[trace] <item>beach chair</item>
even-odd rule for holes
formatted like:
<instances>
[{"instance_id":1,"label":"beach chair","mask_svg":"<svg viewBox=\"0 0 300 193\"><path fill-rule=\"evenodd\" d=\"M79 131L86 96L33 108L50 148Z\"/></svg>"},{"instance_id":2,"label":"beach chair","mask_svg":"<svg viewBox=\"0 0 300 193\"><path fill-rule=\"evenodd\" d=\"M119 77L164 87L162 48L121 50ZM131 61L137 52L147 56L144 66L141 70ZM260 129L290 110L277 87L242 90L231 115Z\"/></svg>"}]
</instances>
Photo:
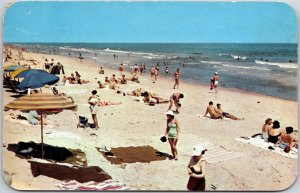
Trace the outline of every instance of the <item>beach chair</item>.
<instances>
[{"instance_id":1,"label":"beach chair","mask_svg":"<svg viewBox=\"0 0 300 193\"><path fill-rule=\"evenodd\" d=\"M88 118L81 116L79 116L79 123L77 124L77 128L80 127L84 128L88 127Z\"/></svg>"}]
</instances>

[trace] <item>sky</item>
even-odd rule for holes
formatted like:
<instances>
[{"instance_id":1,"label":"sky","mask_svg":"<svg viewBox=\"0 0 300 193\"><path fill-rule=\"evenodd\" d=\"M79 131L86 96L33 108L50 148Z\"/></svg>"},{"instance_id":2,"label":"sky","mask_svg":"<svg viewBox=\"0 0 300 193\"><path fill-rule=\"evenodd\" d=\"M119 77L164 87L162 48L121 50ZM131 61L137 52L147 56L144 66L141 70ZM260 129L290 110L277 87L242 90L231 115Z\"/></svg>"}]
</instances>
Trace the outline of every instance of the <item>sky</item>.
<instances>
[{"instance_id":1,"label":"sky","mask_svg":"<svg viewBox=\"0 0 300 193\"><path fill-rule=\"evenodd\" d=\"M106 2L46 2L30 1L28 2L18 2L12 5L5 11L4 18L4 33L3 38L5 43L14 42L57 42L66 43L70 42L79 43L83 42L90 43L203 43L298 43L298 25L296 13L291 7L284 3L268 2L250 2L246 3L216 2Z\"/></svg>"}]
</instances>

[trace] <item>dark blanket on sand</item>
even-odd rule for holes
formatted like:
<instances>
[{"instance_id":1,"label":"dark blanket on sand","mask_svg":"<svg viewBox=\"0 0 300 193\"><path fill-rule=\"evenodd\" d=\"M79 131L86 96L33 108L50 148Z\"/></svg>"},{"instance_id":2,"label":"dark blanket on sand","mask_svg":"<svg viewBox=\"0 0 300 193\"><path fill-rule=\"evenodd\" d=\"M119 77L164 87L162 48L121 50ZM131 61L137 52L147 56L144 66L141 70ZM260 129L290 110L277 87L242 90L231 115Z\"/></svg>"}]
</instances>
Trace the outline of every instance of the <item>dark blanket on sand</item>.
<instances>
[{"instance_id":1,"label":"dark blanket on sand","mask_svg":"<svg viewBox=\"0 0 300 193\"><path fill-rule=\"evenodd\" d=\"M165 160L170 155L160 152L152 147L150 146L139 146L137 147L125 147L111 148L110 154L111 153L113 154L111 155L105 155L108 154L102 151L101 152L99 148L96 148L105 158L113 164L130 163L140 162L144 163L148 163L152 161Z\"/></svg>"},{"instance_id":2,"label":"dark blanket on sand","mask_svg":"<svg viewBox=\"0 0 300 193\"><path fill-rule=\"evenodd\" d=\"M44 144L44 159L51 161L62 162L69 163L77 165L81 165L86 166L87 164L86 154L79 149L68 149L64 147L52 146L53 145ZM17 144L8 144L8 145L7 149L16 153L16 156L27 159L30 158L41 158L41 144L30 141L31 142L20 142Z\"/></svg>"},{"instance_id":3,"label":"dark blanket on sand","mask_svg":"<svg viewBox=\"0 0 300 193\"><path fill-rule=\"evenodd\" d=\"M50 163L42 163L34 161L28 161L31 165L31 170L34 177L41 175L47 176L53 178L60 180L75 180L81 183L87 182L90 181L101 182L109 179L113 179L107 173L97 166L83 167L79 167L75 166L71 167L63 165L56 164Z\"/></svg>"}]
</instances>

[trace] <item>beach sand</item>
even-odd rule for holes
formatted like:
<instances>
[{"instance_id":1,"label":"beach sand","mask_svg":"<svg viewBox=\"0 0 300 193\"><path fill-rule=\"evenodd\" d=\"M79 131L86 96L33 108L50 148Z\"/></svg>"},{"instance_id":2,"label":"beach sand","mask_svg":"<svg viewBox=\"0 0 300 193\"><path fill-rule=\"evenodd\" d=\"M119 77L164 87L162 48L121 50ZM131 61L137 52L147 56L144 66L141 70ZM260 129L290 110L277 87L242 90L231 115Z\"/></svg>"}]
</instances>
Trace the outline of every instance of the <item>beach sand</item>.
<instances>
[{"instance_id":1,"label":"beach sand","mask_svg":"<svg viewBox=\"0 0 300 193\"><path fill-rule=\"evenodd\" d=\"M282 128L291 126L298 130L298 119L297 102L231 89L222 88L222 77L218 94L211 93L208 85L204 85L181 82L179 90L173 88L174 81L170 71L168 78L163 72L160 72L157 83L151 81L150 75L146 74L139 76L140 83L129 82L125 85L120 85L122 91L142 88L158 94L167 100L173 92L182 92L186 96L181 100L182 106L179 114L175 116L180 124L180 130L178 146L179 156L178 161L168 159L144 163L112 164L97 151L96 147L107 146L113 148L135 146L150 146L164 153L171 154L169 144L160 142L160 137L164 134L166 126L166 113L169 104L158 104L152 107L141 102L134 101L134 97L117 94L115 90L97 89L99 97L104 101L122 102L122 105L106 106L100 108L97 115L100 129L82 128L77 128L78 115L86 116L92 122L87 100L91 94L92 90L96 89L98 80L104 81L105 76L111 77L113 73L119 76L118 65L124 61L125 55L114 59L110 56L103 57L103 63L111 63L114 68L105 68L105 75L98 74L99 64L85 59L81 63L78 58L23 52L24 58L37 60L39 64L30 67L41 67L45 58L61 62L64 66L65 72L68 76L75 71L79 72L82 78L91 81L87 84L63 86L57 86L58 92L66 92L68 96L72 96L78 107L77 115L71 111L64 111L58 114L46 116L49 125L44 128L44 143L57 146L82 150L86 155L88 166L98 166L108 173L111 177L125 183L129 187L141 190L186 190L188 176L186 168L194 144L201 144L209 148L206 154L207 158L206 185L206 190L250 191L254 190L261 191L270 190L274 191L286 189L294 183L298 174L298 160L285 157L269 150L263 149L235 140L241 136L250 136L260 132L265 119L270 117L274 120L279 120ZM54 184L60 181L43 175L33 177L28 160L16 157L14 152L7 150L8 144L15 144L21 141L27 142L32 141L40 144L40 126L31 126L8 118L10 113L17 114L21 112L9 110L3 112L3 169L12 175L12 187L18 190L59 190ZM245 119L240 121L228 120L213 120L203 117L209 101L222 104L223 110ZM3 106L14 99L11 92L3 88ZM17 52L13 49L13 57L6 65L18 62ZM32 64L28 61L21 60L20 64ZM49 88L42 88L43 92L51 92ZM129 66L125 66L127 75ZM148 73L151 67L147 66ZM222 149L225 154L217 149Z\"/></svg>"}]
</instances>

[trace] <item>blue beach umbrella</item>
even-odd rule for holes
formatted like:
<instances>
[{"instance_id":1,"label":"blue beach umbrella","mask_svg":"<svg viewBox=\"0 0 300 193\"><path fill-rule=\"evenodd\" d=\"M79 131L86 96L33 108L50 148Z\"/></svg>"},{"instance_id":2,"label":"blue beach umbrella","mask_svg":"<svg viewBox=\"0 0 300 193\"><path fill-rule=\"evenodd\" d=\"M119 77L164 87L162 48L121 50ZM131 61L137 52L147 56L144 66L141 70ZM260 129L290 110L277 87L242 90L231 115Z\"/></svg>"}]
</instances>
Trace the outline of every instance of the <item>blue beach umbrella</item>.
<instances>
[{"instance_id":1,"label":"blue beach umbrella","mask_svg":"<svg viewBox=\"0 0 300 193\"><path fill-rule=\"evenodd\" d=\"M16 74L15 78L20 78L32 75L33 74L44 72L46 71L39 69L27 69L21 72L17 75Z\"/></svg>"},{"instance_id":2,"label":"blue beach umbrella","mask_svg":"<svg viewBox=\"0 0 300 193\"><path fill-rule=\"evenodd\" d=\"M45 71L40 71L42 72L32 74L25 76L23 80L21 82L17 87L18 91L19 90L33 89L40 88L47 84L47 85L51 85L54 84L59 81L59 77L56 76L49 73Z\"/></svg>"}]
</instances>

